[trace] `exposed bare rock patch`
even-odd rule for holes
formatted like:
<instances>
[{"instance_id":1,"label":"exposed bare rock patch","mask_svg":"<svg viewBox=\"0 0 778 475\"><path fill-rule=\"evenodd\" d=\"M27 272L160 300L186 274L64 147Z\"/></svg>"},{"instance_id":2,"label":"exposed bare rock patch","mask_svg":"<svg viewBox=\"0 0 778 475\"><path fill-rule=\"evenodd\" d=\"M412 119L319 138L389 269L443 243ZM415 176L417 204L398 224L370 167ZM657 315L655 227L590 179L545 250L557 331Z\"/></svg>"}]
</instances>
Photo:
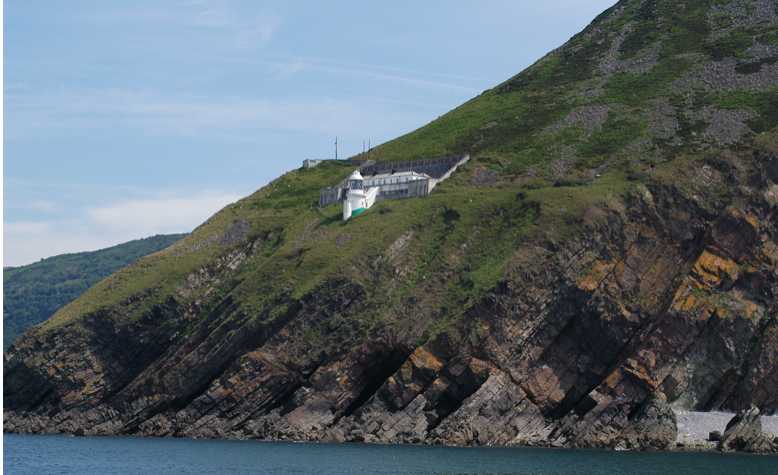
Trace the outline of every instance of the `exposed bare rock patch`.
<instances>
[{"instance_id":1,"label":"exposed bare rock patch","mask_svg":"<svg viewBox=\"0 0 778 475\"><path fill-rule=\"evenodd\" d=\"M179 297L186 299L197 294L201 299L210 295L212 291L216 289L227 273L236 271L245 260L255 253L265 240L258 239L248 245L238 247L217 259L211 264L204 266L189 274L181 285L177 288L176 293ZM238 239L234 233L232 239ZM245 237L237 241L241 242Z\"/></svg>"},{"instance_id":2,"label":"exposed bare rock patch","mask_svg":"<svg viewBox=\"0 0 778 475\"><path fill-rule=\"evenodd\" d=\"M724 110L709 106L703 109L701 113L702 117L708 124L703 136L710 142L716 143L720 145L730 145L738 142L747 134L752 131L745 122L756 115L751 111L742 109L734 110Z\"/></svg>"},{"instance_id":3,"label":"exposed bare rock patch","mask_svg":"<svg viewBox=\"0 0 778 475\"><path fill-rule=\"evenodd\" d=\"M677 116L677 110L665 99L654 100L648 116L648 126L650 135L656 139L669 141L672 144L677 144L681 142L677 135L680 128L680 123Z\"/></svg>"},{"instance_id":4,"label":"exposed bare rock patch","mask_svg":"<svg viewBox=\"0 0 778 475\"><path fill-rule=\"evenodd\" d=\"M562 119L544 129L544 133L556 133L567 127L580 127L588 135L601 128L607 119L610 109L608 105L589 105L579 107L575 109Z\"/></svg>"},{"instance_id":5,"label":"exposed bare rock patch","mask_svg":"<svg viewBox=\"0 0 778 475\"><path fill-rule=\"evenodd\" d=\"M235 245L246 240L250 231L250 225L246 220L241 219L233 221L221 234L214 233L209 235L202 239L190 243L186 240L182 240L181 244L170 248L173 255L182 255L188 253L194 253L213 245L218 245L226 247Z\"/></svg>"},{"instance_id":6,"label":"exposed bare rock patch","mask_svg":"<svg viewBox=\"0 0 778 475\"><path fill-rule=\"evenodd\" d=\"M777 21L776 11L778 8L773 0L734 0L726 2L714 2L708 14L708 22L713 30L712 38L717 38L725 36L735 29L753 27L772 22Z\"/></svg>"},{"instance_id":7,"label":"exposed bare rock patch","mask_svg":"<svg viewBox=\"0 0 778 475\"><path fill-rule=\"evenodd\" d=\"M335 242L336 246L340 247L344 247L345 246L350 242L352 241L352 236L349 234L341 234L336 237Z\"/></svg>"},{"instance_id":8,"label":"exposed bare rock patch","mask_svg":"<svg viewBox=\"0 0 778 475\"><path fill-rule=\"evenodd\" d=\"M763 43L759 42L755 42L747 51L748 56L756 60L761 60L778 57L778 46Z\"/></svg>"},{"instance_id":9,"label":"exposed bare rock patch","mask_svg":"<svg viewBox=\"0 0 778 475\"><path fill-rule=\"evenodd\" d=\"M230 246L244 241L247 237L250 230L250 224L245 219L238 219L233 222L223 233L219 238L218 243L223 246Z\"/></svg>"},{"instance_id":10,"label":"exposed bare rock patch","mask_svg":"<svg viewBox=\"0 0 778 475\"><path fill-rule=\"evenodd\" d=\"M551 180L560 180L567 176L569 171L573 168L574 159L563 156L552 161L549 165L549 169L548 169ZM568 152L575 152L568 149Z\"/></svg>"},{"instance_id":11,"label":"exposed bare rock patch","mask_svg":"<svg viewBox=\"0 0 778 475\"><path fill-rule=\"evenodd\" d=\"M675 93L691 92L695 90L700 90L716 92L723 91L744 90L761 91L775 86L775 79L778 75L778 63L764 64L758 70L748 74L741 74L736 71L740 64L735 58L730 58L715 62L708 62L692 69L683 77L675 81L672 86Z\"/></svg>"},{"instance_id":12,"label":"exposed bare rock patch","mask_svg":"<svg viewBox=\"0 0 778 475\"><path fill-rule=\"evenodd\" d=\"M392 262L394 262L401 258L404 252L408 246L412 239L414 235L414 231L408 231L400 236L389 248L387 254L387 258Z\"/></svg>"},{"instance_id":13,"label":"exposed bare rock patch","mask_svg":"<svg viewBox=\"0 0 778 475\"><path fill-rule=\"evenodd\" d=\"M659 54L661 47L661 43L654 43L644 50L640 52L634 57L627 59L623 59L621 48L626 38L633 30L635 26L627 25L614 40L609 49L601 60L599 66L600 73L606 76L610 76L617 73L632 73L641 74L649 72L658 64Z\"/></svg>"},{"instance_id":14,"label":"exposed bare rock patch","mask_svg":"<svg viewBox=\"0 0 778 475\"><path fill-rule=\"evenodd\" d=\"M499 177L499 173L486 167L481 166L474 169L472 175L470 179L470 184L477 186L490 186L494 185L497 181Z\"/></svg>"}]
</instances>

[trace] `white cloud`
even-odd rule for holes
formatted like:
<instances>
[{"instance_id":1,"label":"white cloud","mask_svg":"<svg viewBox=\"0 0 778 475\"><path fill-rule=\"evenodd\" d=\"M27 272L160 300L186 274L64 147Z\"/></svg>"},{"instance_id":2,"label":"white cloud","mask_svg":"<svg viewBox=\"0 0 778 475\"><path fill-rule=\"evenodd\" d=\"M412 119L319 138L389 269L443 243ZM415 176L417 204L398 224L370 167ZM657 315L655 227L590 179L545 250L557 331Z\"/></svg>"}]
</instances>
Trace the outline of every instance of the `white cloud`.
<instances>
[{"instance_id":1,"label":"white cloud","mask_svg":"<svg viewBox=\"0 0 778 475\"><path fill-rule=\"evenodd\" d=\"M272 38L281 25L281 19L276 15L261 13L245 16L240 14L223 2L197 2L202 4L200 8L195 8L189 20L191 25L202 28L211 29L227 35L233 39L236 46L245 47L261 46L267 44Z\"/></svg>"},{"instance_id":2,"label":"white cloud","mask_svg":"<svg viewBox=\"0 0 778 475\"><path fill-rule=\"evenodd\" d=\"M315 132L332 135L345 130L394 130L418 121L418 117L409 112L382 114L373 109L359 106L357 100L340 100L325 98L305 100L250 99L231 97L216 98L203 96L162 94L146 91L112 89L108 90L75 90L55 92L21 93L6 94L6 110L15 120L6 124L6 139L39 138L43 136L62 136L107 129L121 129L138 130L150 135L168 135L193 136L202 133L214 134L269 130Z\"/></svg>"},{"instance_id":3,"label":"white cloud","mask_svg":"<svg viewBox=\"0 0 778 475\"><path fill-rule=\"evenodd\" d=\"M333 75L363 78L368 80L388 82L405 85L428 90L446 90L473 95L480 93L485 88L494 84L494 79L481 77L447 74L431 71L423 71L372 64L334 60L322 57L309 57L305 56L281 58L263 58L229 57L222 56L209 58L210 60L247 65L265 65L277 79L282 79L294 74L304 71L314 71Z\"/></svg>"},{"instance_id":4,"label":"white cloud","mask_svg":"<svg viewBox=\"0 0 778 475\"><path fill-rule=\"evenodd\" d=\"M59 254L95 250L132 240L158 234L189 232L223 207L241 198L239 194L231 192L205 192L192 196L165 196L154 198L130 199L106 205L87 208L74 218L33 221L18 221L4 223L3 236L3 266L17 266L27 264L43 258Z\"/></svg>"},{"instance_id":5,"label":"white cloud","mask_svg":"<svg viewBox=\"0 0 778 475\"><path fill-rule=\"evenodd\" d=\"M17 266L31 263L43 258L59 254L95 250L144 236L136 235L122 241L121 237L92 233L74 223L66 222L53 222L25 223L13 222L4 224L3 235L3 266Z\"/></svg>"},{"instance_id":6,"label":"white cloud","mask_svg":"<svg viewBox=\"0 0 778 475\"><path fill-rule=\"evenodd\" d=\"M91 23L117 23L140 22L145 23L154 22L173 27L208 31L222 38L232 42L234 46L245 47L261 47L268 43L278 30L281 24L281 19L278 15L264 11L238 10L231 2L220 0L191 0L175 2L160 2L155 6L138 6L91 12L80 17Z\"/></svg>"},{"instance_id":7,"label":"white cloud","mask_svg":"<svg viewBox=\"0 0 778 475\"><path fill-rule=\"evenodd\" d=\"M185 231L189 231L225 206L240 199L240 195L229 193L207 193L200 196L185 198L180 197L134 200L119 202L110 205L91 208L87 210L87 215L91 223L98 228L114 233L136 232L146 235L161 233L169 233Z\"/></svg>"},{"instance_id":8,"label":"white cloud","mask_svg":"<svg viewBox=\"0 0 778 475\"><path fill-rule=\"evenodd\" d=\"M352 63L330 60L322 58L306 58L299 61L305 61L308 66L327 73L334 74L368 78L368 79L398 83L425 89L436 90L444 89L474 95L482 91L477 87L472 84L492 84L493 80L455 75L450 75L426 72L368 64ZM472 85L462 85L463 81Z\"/></svg>"}]
</instances>

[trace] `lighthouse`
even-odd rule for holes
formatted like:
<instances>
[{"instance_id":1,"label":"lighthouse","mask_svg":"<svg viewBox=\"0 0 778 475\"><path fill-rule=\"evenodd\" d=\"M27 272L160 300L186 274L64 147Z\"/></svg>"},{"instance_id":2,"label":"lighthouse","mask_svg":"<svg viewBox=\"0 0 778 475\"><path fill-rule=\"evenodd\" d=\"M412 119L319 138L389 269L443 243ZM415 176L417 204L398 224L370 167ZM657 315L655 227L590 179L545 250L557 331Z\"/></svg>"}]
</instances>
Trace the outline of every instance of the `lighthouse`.
<instances>
[{"instance_id":1,"label":"lighthouse","mask_svg":"<svg viewBox=\"0 0 778 475\"><path fill-rule=\"evenodd\" d=\"M359 170L355 170L349 177L347 181L347 192L343 204L343 220L346 221L352 217L356 217L374 205L379 191L379 187L365 187L365 182Z\"/></svg>"}]
</instances>

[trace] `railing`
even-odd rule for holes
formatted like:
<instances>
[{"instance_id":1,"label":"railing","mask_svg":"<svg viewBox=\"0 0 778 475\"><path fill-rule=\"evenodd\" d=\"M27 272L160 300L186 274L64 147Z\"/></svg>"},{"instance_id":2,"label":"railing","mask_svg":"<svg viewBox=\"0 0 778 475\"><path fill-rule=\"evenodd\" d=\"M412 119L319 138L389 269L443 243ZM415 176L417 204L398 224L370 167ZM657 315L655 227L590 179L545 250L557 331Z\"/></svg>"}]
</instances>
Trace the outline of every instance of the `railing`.
<instances>
[{"instance_id":1,"label":"railing","mask_svg":"<svg viewBox=\"0 0 778 475\"><path fill-rule=\"evenodd\" d=\"M379 162L367 166L363 166L360 170L363 175L368 175L384 173L392 170L396 172L407 171L414 171L427 174L434 178L438 178L446 173L449 169L453 167L465 158L465 156L452 156L443 158L406 161L384 162Z\"/></svg>"}]
</instances>

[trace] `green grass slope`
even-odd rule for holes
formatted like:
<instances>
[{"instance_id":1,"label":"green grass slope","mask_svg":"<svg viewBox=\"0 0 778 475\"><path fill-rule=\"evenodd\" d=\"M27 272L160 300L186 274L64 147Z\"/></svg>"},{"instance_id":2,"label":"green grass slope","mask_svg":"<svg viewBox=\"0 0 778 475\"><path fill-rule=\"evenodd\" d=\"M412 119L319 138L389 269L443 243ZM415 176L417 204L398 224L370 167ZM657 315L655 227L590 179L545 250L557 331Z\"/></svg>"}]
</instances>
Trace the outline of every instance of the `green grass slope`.
<instances>
[{"instance_id":1,"label":"green grass slope","mask_svg":"<svg viewBox=\"0 0 778 475\"><path fill-rule=\"evenodd\" d=\"M5 268L3 274L4 309L3 314L4 349L8 347L16 338L28 328L46 320L60 308L75 299L95 283L121 268L142 257L165 248L182 238L185 234L159 235L143 239L135 240L98 251L66 254L43 259L38 262L24 266Z\"/></svg>"},{"instance_id":2,"label":"green grass slope","mask_svg":"<svg viewBox=\"0 0 778 475\"><path fill-rule=\"evenodd\" d=\"M319 188L339 183L354 167L332 162L286 174L254 194L225 208L178 243L110 276L58 312L39 331L52 331L67 325L77 329L79 320L91 314L124 322L154 315L153 308L172 300L182 308L193 308L197 319L226 314L219 307L229 301L231 312L263 321L284 312L290 301L302 299L328 280L342 277L367 288L373 310L348 323L348 332L362 334L384 325L423 325L425 336L445 328L499 282L516 253L540 238L547 242L572 238L582 229L584 211L599 203L618 206L624 196L646 181L674 183L682 188L690 175L678 171L699 168L712 152L749 150L775 143L778 109L773 59L778 43L778 31L772 18L765 21L748 8L726 13L731 22L721 26L719 0L618 2L588 28L520 74L482 94L427 125L375 149L371 159L402 160L461 153L471 153L472 160L426 199L381 202L358 219L343 224L337 204L320 210L317 205ZM726 81L706 82L711 70L724 70ZM315 330L304 339L326 345Z\"/></svg>"}]
</instances>

